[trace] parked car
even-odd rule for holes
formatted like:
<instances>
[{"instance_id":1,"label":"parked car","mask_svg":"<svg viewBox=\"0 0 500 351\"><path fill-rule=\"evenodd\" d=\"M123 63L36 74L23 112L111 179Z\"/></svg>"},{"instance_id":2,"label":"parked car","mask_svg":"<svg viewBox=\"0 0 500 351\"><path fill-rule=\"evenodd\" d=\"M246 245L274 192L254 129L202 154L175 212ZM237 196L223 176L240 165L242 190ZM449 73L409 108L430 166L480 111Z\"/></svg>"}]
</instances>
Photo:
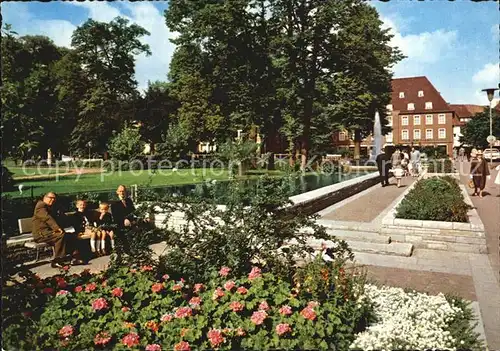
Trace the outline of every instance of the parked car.
<instances>
[{"instance_id":1,"label":"parked car","mask_svg":"<svg viewBox=\"0 0 500 351\"><path fill-rule=\"evenodd\" d=\"M493 148L489 148L484 150L483 155L484 159L489 160L496 160L500 159L500 153L499 149Z\"/></svg>"}]
</instances>

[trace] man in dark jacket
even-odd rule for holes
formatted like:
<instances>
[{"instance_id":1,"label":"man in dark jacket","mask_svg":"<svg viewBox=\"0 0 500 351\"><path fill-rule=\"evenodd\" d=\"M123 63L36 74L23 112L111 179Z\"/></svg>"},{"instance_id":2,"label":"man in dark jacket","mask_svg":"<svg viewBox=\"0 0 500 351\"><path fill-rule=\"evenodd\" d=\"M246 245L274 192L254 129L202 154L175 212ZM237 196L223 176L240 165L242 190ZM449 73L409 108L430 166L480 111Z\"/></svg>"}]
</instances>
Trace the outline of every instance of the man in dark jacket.
<instances>
[{"instance_id":1,"label":"man in dark jacket","mask_svg":"<svg viewBox=\"0 0 500 351\"><path fill-rule=\"evenodd\" d=\"M62 215L56 212L53 206L56 200L56 195L51 192L44 195L42 200L38 201L34 209L32 232L35 242L40 243L46 243L54 246L54 252L55 256L51 264L52 268L59 268L63 267L63 262L68 250L68 237L62 228L63 224L62 223L63 219Z\"/></svg>"},{"instance_id":2,"label":"man in dark jacket","mask_svg":"<svg viewBox=\"0 0 500 351\"><path fill-rule=\"evenodd\" d=\"M376 156L376 160L378 171L380 175L380 182L383 188L384 187L388 185L389 185L389 171L391 167L390 159L383 149L382 149L380 154Z\"/></svg>"},{"instance_id":3,"label":"man in dark jacket","mask_svg":"<svg viewBox=\"0 0 500 351\"><path fill-rule=\"evenodd\" d=\"M119 185L116 192L120 200L111 204L111 212L114 222L120 227L129 227L135 224L137 220L134 214L135 207L132 201L128 196L127 190L124 185Z\"/></svg>"}]
</instances>

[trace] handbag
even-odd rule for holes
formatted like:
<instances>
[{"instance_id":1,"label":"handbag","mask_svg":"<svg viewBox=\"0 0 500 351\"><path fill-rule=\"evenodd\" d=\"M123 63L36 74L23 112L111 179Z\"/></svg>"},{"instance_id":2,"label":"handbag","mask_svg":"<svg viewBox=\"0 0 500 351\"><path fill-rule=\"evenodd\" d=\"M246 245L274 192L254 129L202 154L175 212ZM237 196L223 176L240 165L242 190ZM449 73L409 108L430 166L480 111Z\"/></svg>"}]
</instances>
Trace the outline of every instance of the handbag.
<instances>
[{"instance_id":1,"label":"handbag","mask_svg":"<svg viewBox=\"0 0 500 351\"><path fill-rule=\"evenodd\" d=\"M468 183L469 188L474 189L475 189L475 185L472 179L470 179Z\"/></svg>"}]
</instances>

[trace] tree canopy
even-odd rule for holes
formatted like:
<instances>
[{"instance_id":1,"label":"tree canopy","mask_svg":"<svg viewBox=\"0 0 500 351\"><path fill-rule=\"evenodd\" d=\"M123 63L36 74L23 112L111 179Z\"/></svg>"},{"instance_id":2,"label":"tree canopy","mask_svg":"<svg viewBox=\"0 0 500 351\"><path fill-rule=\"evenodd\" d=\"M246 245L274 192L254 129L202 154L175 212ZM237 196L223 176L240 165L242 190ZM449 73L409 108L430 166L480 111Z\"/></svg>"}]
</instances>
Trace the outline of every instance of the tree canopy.
<instances>
[{"instance_id":1,"label":"tree canopy","mask_svg":"<svg viewBox=\"0 0 500 351\"><path fill-rule=\"evenodd\" d=\"M482 148L490 147L487 141L487 137L490 135L490 126L489 109L485 108L483 112L476 114L461 130L462 135L459 142L475 147ZM499 138L500 136L500 114L498 110L492 108L492 119L493 135Z\"/></svg>"}]
</instances>

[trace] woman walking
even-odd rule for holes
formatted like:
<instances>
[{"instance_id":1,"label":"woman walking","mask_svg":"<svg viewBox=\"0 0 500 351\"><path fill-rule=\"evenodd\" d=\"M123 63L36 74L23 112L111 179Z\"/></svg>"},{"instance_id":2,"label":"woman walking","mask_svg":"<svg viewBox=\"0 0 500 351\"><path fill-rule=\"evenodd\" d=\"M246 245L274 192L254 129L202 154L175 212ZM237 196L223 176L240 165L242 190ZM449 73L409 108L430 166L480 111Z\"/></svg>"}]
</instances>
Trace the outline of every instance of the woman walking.
<instances>
[{"instance_id":1,"label":"woman walking","mask_svg":"<svg viewBox=\"0 0 500 351\"><path fill-rule=\"evenodd\" d=\"M473 181L474 185L474 193L471 195L474 196L479 195L482 199L483 195L483 191L485 187L487 177L489 178L490 173L488 167L487 162L484 160L482 151L480 150L475 153L475 149L471 154L471 160L470 177Z\"/></svg>"},{"instance_id":2,"label":"woman walking","mask_svg":"<svg viewBox=\"0 0 500 351\"><path fill-rule=\"evenodd\" d=\"M403 170L402 166L401 153L399 149L395 151L391 157L391 163L393 168L393 172L395 177L397 181L397 187L399 188L401 184L401 179L403 175Z\"/></svg>"}]
</instances>

